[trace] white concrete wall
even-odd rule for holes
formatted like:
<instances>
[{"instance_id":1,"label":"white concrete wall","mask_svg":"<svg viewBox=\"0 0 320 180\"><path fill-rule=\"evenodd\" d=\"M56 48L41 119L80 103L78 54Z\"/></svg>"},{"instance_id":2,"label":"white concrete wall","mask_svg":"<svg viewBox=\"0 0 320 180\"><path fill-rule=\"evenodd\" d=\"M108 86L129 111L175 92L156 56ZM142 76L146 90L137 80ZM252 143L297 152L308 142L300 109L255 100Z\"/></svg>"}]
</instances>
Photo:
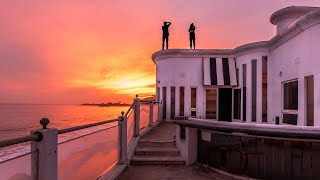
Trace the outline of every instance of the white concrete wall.
<instances>
[{"instance_id":1,"label":"white concrete wall","mask_svg":"<svg viewBox=\"0 0 320 180\"><path fill-rule=\"evenodd\" d=\"M185 116L190 116L191 102L191 87L197 87L197 116L202 118L204 113L203 108L204 101L203 96L203 71L202 58L170 58L166 59L162 59L156 63L157 69L156 75L157 79L157 87L160 87L160 101L162 98L162 87L167 87L167 111L166 115L167 119L170 119L170 87L176 86L176 94L175 113L177 117L179 114L180 88L182 85L185 89L185 106L184 108Z\"/></svg>"},{"instance_id":2,"label":"white concrete wall","mask_svg":"<svg viewBox=\"0 0 320 180\"><path fill-rule=\"evenodd\" d=\"M274 119L276 115L281 117L282 103L282 82L295 79L298 79L299 88L298 125L306 125L305 117L305 113L306 105L305 107L304 76L314 75L314 89L315 87L314 95L315 99L314 103L315 115L314 113L315 126L320 126L320 90L319 92L320 84L320 53L319 49L320 35L320 25L316 25L311 27L270 52L268 72L268 82L269 88L268 93L269 99L268 108L269 106L268 114ZM281 76L278 74L282 72Z\"/></svg>"},{"instance_id":3,"label":"white concrete wall","mask_svg":"<svg viewBox=\"0 0 320 180\"><path fill-rule=\"evenodd\" d=\"M251 78L252 69L251 64L251 60L257 60L257 104L256 102L257 108L256 113L257 113L256 117L257 123L262 123L262 57L264 56L268 56L268 52L266 51L257 51L259 52L254 52L242 55L236 57L236 68L239 69L239 87L241 87L241 119L243 122L243 95L242 97L243 91L243 73L242 64L246 64L247 73L246 82L247 95L246 96L246 121L247 123L252 122L252 93L251 89L252 85Z\"/></svg>"},{"instance_id":4,"label":"white concrete wall","mask_svg":"<svg viewBox=\"0 0 320 180\"><path fill-rule=\"evenodd\" d=\"M177 125L176 138L177 147L179 148L181 155L184 159L186 161L186 165L190 165L194 164L197 160L197 130L196 128L192 128L186 127L185 130L185 139L181 139L180 136L181 127Z\"/></svg>"},{"instance_id":5,"label":"white concrete wall","mask_svg":"<svg viewBox=\"0 0 320 180\"><path fill-rule=\"evenodd\" d=\"M252 122L252 112L251 69L251 60L257 59L257 123L262 123L262 57L267 55L268 75L268 124L274 124L276 115L280 117L280 122L282 122L282 82L298 79L299 89L298 125L306 125L305 84L304 80L305 76L314 75L314 111L314 126L320 126L320 92L320 59L319 43L320 41L320 25L316 25L304 31L288 41L276 48L271 50L264 49L250 50L250 52L235 56L236 60L236 65L239 70L239 85L243 94L242 83L242 64L247 64L247 111L246 109L247 122ZM167 119L170 119L170 86L176 86L176 104L175 111L177 117L179 114L179 86L185 87L185 116L190 116L191 102L191 87L197 87L197 118L203 118L205 113L205 93L203 83L203 58L184 58L183 55L180 57L161 59L157 61L157 87L160 87L160 99L162 99L162 87L167 87ZM242 108L243 96L241 102L241 121L242 119ZM281 23L290 23L289 20Z\"/></svg>"}]
</instances>

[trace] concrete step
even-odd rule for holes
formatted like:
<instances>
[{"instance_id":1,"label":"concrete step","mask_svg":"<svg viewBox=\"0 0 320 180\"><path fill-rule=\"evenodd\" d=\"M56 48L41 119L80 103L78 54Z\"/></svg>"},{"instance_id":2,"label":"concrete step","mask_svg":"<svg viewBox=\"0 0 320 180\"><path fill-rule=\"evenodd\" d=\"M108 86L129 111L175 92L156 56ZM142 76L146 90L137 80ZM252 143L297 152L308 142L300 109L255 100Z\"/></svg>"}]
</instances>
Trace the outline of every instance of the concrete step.
<instances>
[{"instance_id":1,"label":"concrete step","mask_svg":"<svg viewBox=\"0 0 320 180\"><path fill-rule=\"evenodd\" d=\"M148 156L134 155L131 160L131 163L135 165L184 165L185 163L185 162L182 157L178 156Z\"/></svg>"},{"instance_id":2,"label":"concrete step","mask_svg":"<svg viewBox=\"0 0 320 180\"><path fill-rule=\"evenodd\" d=\"M154 156L179 156L180 154L180 152L178 148L174 147L137 147L135 151L135 155L139 155Z\"/></svg>"},{"instance_id":3,"label":"concrete step","mask_svg":"<svg viewBox=\"0 0 320 180\"><path fill-rule=\"evenodd\" d=\"M176 147L175 141L139 141L138 146L139 147Z\"/></svg>"}]
</instances>

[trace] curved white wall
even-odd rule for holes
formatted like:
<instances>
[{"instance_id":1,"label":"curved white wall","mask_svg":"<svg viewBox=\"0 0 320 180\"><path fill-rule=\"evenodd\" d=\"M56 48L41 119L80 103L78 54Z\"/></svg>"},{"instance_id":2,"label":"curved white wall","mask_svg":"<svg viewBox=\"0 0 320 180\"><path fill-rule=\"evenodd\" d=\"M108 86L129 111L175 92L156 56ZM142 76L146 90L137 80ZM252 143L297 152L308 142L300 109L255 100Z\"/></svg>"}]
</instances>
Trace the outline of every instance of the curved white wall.
<instances>
[{"instance_id":1,"label":"curved white wall","mask_svg":"<svg viewBox=\"0 0 320 180\"><path fill-rule=\"evenodd\" d=\"M305 108L306 110L305 101L305 91L304 78L305 76L314 75L314 95L315 99L314 101L315 117L314 115L315 122L315 126L320 126L320 119L320 91L319 93L320 86L320 53L319 49L320 35L320 25L316 25L306 30L270 52L269 71L269 93L272 98L270 100L270 112L272 117L279 116L281 117L281 90L281 82L282 82L294 79L298 79L298 84L299 98L298 125L305 125ZM282 76L278 75L282 71Z\"/></svg>"},{"instance_id":2,"label":"curved white wall","mask_svg":"<svg viewBox=\"0 0 320 180\"><path fill-rule=\"evenodd\" d=\"M277 26L277 34L281 33L282 32L295 22L298 18L286 18L281 20L277 23L276 28Z\"/></svg>"},{"instance_id":3,"label":"curved white wall","mask_svg":"<svg viewBox=\"0 0 320 180\"><path fill-rule=\"evenodd\" d=\"M252 69L251 64L251 60L257 60L257 111L256 120L257 118L257 123L262 123L262 57L264 56L268 56L268 54L267 50L262 51L252 52L247 54L236 56L236 66L238 70L239 68L239 86L241 89L241 93L243 93L243 73L242 64L246 64L247 73L246 80L247 91L246 100L246 106L247 104L246 113L246 118L247 118L246 122L251 122L252 120L252 96L251 85L252 87L251 77ZM243 96L241 96L241 120L243 120L242 111L243 113ZM269 121L269 115L268 118L268 123L273 123Z\"/></svg>"},{"instance_id":4,"label":"curved white wall","mask_svg":"<svg viewBox=\"0 0 320 180\"><path fill-rule=\"evenodd\" d=\"M179 117L179 94L180 96L179 87L185 87L185 106L184 108L185 116L190 116L191 98L191 87L197 87L197 102L198 116L202 117L203 111L203 85L203 75L202 58L168 58L166 59L162 59L156 62L157 70L156 75L157 81L157 85L160 89L160 101L162 98L162 86L167 88L166 92L167 96L166 102L167 100L166 115L167 119L170 119L170 87L176 87L176 100L175 115Z\"/></svg>"},{"instance_id":5,"label":"curved white wall","mask_svg":"<svg viewBox=\"0 0 320 180\"><path fill-rule=\"evenodd\" d=\"M276 36L268 42L261 42L245 45L232 50L167 50L156 53L153 59L157 67L157 85L160 89L160 99L162 99L162 87L167 87L167 110L166 119L170 119L170 87L176 86L176 99L175 115L179 116L179 87L185 87L185 107L184 112L185 116L190 116L191 87L197 87L197 118L204 118L205 102L205 90L203 84L203 58L213 57L218 58L224 57L236 59L236 66L239 71L239 87L234 88L242 88L242 65L247 64L247 95L246 100L247 104L246 115L247 119L246 122L252 122L252 116L251 65L251 60L257 60L257 123L262 123L262 60L263 56L267 56L268 76L268 119L268 123L275 124L275 117L279 116L282 123L282 101L283 97L282 86L283 82L291 80L298 79L298 93L299 97L298 114L298 125L306 126L306 109L305 76L314 75L314 126L320 126L320 54L319 45L320 47L320 25L319 18L320 10L318 9L297 21L298 26L288 29L287 28L299 18L289 17L278 20L277 27L279 32L284 31L287 32ZM243 107L241 107L241 118L242 118L242 111ZM243 99L241 99L241 106L242 106Z\"/></svg>"}]
</instances>

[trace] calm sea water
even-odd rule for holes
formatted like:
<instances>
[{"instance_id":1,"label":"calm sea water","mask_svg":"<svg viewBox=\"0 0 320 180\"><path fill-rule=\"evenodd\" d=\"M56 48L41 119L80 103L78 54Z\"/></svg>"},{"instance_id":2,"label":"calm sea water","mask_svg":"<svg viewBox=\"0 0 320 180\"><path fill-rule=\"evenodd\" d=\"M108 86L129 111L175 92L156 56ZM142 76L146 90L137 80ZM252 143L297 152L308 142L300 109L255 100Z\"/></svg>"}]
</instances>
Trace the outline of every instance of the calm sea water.
<instances>
[{"instance_id":1,"label":"calm sea water","mask_svg":"<svg viewBox=\"0 0 320 180\"><path fill-rule=\"evenodd\" d=\"M128 106L116 107L81 106L79 105L33 105L11 104L0 104L0 140L4 140L24 136L30 134L32 130L41 129L41 126L39 122L41 118L45 117L50 120L49 128L54 128L61 129L81 125L117 118L121 113L121 111L127 111ZM15 145L4 148L0 148L0 162L30 152L30 148L29 143L24 143ZM60 135L59 136L59 142L63 142L98 130L117 125L115 121L114 123L98 126ZM112 134L109 138L116 138L116 134Z\"/></svg>"},{"instance_id":2,"label":"calm sea water","mask_svg":"<svg viewBox=\"0 0 320 180\"><path fill-rule=\"evenodd\" d=\"M110 119L114 119L121 115L121 111L125 111L129 108L127 106L119 107L105 107L91 106L69 105L33 105L11 104L0 104L0 140L3 140L22 136L29 135L31 130L40 129L41 127L39 122L41 118L45 117L49 119L50 123L48 127L60 129L75 126L97 122Z\"/></svg>"}]
</instances>

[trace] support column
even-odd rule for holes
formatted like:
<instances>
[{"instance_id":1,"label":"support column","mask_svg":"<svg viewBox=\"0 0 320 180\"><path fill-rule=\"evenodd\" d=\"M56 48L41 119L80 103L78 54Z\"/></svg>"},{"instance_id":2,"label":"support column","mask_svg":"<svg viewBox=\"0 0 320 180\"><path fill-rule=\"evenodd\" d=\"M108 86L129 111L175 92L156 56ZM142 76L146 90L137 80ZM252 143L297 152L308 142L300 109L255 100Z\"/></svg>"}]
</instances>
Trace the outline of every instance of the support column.
<instances>
[{"instance_id":1,"label":"support column","mask_svg":"<svg viewBox=\"0 0 320 180\"><path fill-rule=\"evenodd\" d=\"M134 137L138 137L139 135L140 118L140 98L139 100L138 95L136 95L136 98L134 100L135 105L134 108Z\"/></svg>"},{"instance_id":2,"label":"support column","mask_svg":"<svg viewBox=\"0 0 320 180\"><path fill-rule=\"evenodd\" d=\"M126 163L127 159L127 118L128 117L124 116L124 111L121 112L121 114L123 115L118 117L118 121L119 131L118 130L119 136L119 159L118 164L122 164Z\"/></svg>"},{"instance_id":3,"label":"support column","mask_svg":"<svg viewBox=\"0 0 320 180\"><path fill-rule=\"evenodd\" d=\"M37 134L39 137L43 137L39 139L39 140L31 142L31 173L32 179L37 180L56 180L58 179L57 170L57 156L58 134L58 130L56 129L47 129L47 125L49 124L49 120L46 118L40 119L40 123L43 127L43 129L38 130L30 132L33 134Z\"/></svg>"}]
</instances>

